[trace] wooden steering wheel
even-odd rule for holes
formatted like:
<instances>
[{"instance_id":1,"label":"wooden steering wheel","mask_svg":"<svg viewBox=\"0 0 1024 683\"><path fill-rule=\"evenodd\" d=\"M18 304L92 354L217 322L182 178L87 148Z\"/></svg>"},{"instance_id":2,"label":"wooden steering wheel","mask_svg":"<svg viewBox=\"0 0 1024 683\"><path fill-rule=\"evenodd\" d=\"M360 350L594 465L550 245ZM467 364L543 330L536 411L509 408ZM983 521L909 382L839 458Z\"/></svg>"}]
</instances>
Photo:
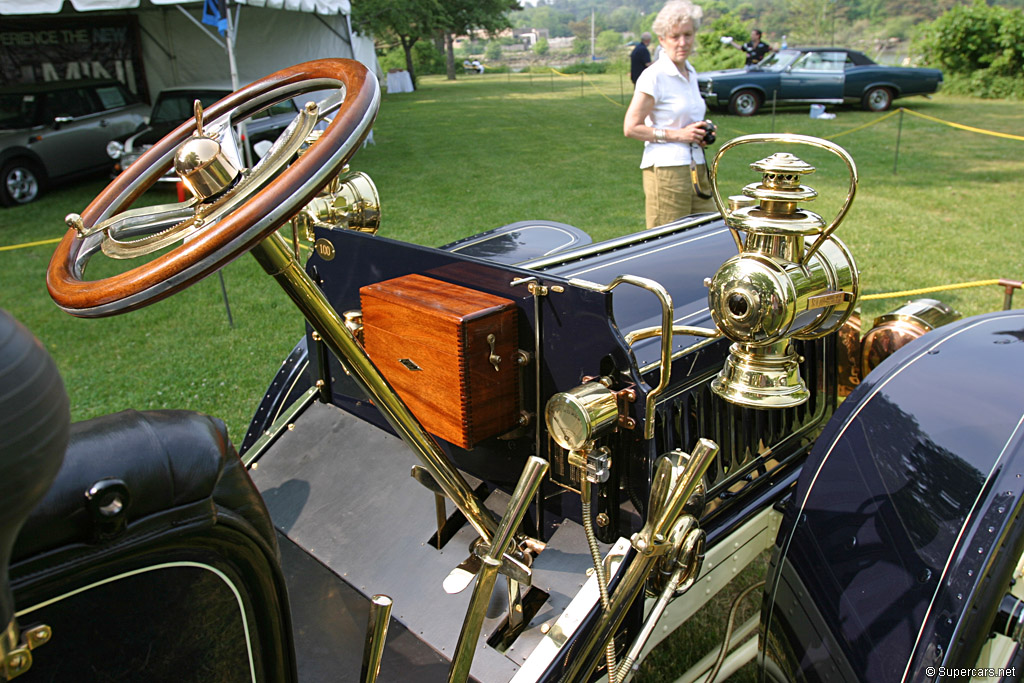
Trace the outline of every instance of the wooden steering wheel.
<instances>
[{"instance_id":1,"label":"wooden steering wheel","mask_svg":"<svg viewBox=\"0 0 1024 683\"><path fill-rule=\"evenodd\" d=\"M82 213L80 223L68 230L51 259L47 275L48 292L61 309L78 317L104 317L140 308L175 293L209 275L252 248L286 222L344 167L370 130L379 105L380 89L376 77L357 61L325 58L281 70L224 98L206 110L207 129L231 137L230 125L274 104L313 91L335 91L318 105L310 103L284 132L264 158L214 202L201 203L196 199L175 205L126 209L170 168L176 151L197 129L194 117L164 137L111 182ZM99 280L84 280L84 270L92 255L101 250L119 259L153 251L174 241L174 229L187 224L187 241L131 270ZM334 117L317 141L292 162L310 130L330 114ZM118 237L146 235L136 242L119 242ZM152 248L134 247L145 242Z\"/></svg>"}]
</instances>

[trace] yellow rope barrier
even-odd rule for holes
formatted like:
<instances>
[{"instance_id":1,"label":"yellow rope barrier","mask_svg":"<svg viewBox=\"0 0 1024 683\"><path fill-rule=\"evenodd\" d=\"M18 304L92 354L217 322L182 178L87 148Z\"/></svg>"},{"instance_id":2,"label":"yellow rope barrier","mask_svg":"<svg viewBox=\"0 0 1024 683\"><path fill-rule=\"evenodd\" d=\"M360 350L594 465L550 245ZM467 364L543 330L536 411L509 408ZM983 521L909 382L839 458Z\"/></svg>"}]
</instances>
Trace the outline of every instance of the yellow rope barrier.
<instances>
[{"instance_id":1,"label":"yellow rope barrier","mask_svg":"<svg viewBox=\"0 0 1024 683\"><path fill-rule=\"evenodd\" d=\"M1024 136L1013 135L964 125L944 120L907 109L903 109L906 113L928 120L944 124L956 128L972 132L1010 139L1024 141Z\"/></svg>"},{"instance_id":2,"label":"yellow rope barrier","mask_svg":"<svg viewBox=\"0 0 1024 683\"><path fill-rule=\"evenodd\" d=\"M883 293L859 296L861 301L903 297L957 289L996 285L1000 284L1000 279L985 280L929 287L888 293Z\"/></svg>"},{"instance_id":3,"label":"yellow rope barrier","mask_svg":"<svg viewBox=\"0 0 1024 683\"><path fill-rule=\"evenodd\" d=\"M886 114L867 123L825 138L829 140L848 134L856 132L877 124L893 116L899 112L898 109L889 112Z\"/></svg>"},{"instance_id":4,"label":"yellow rope barrier","mask_svg":"<svg viewBox=\"0 0 1024 683\"><path fill-rule=\"evenodd\" d=\"M44 240L27 243L4 246L0 246L0 252L43 245L58 243L63 238L53 238L55 239Z\"/></svg>"},{"instance_id":5,"label":"yellow rope barrier","mask_svg":"<svg viewBox=\"0 0 1024 683\"><path fill-rule=\"evenodd\" d=\"M617 106L621 107L624 106L621 102L617 102L597 88L597 87L587 74L585 77L588 83L603 97Z\"/></svg>"},{"instance_id":6,"label":"yellow rope barrier","mask_svg":"<svg viewBox=\"0 0 1024 683\"><path fill-rule=\"evenodd\" d=\"M621 102L617 102L601 91L585 72L580 72L580 75L584 77L589 84L593 88L603 97L617 106L623 106ZM575 75L563 73L552 67L548 67L552 72L564 77L572 77Z\"/></svg>"},{"instance_id":7,"label":"yellow rope barrier","mask_svg":"<svg viewBox=\"0 0 1024 683\"><path fill-rule=\"evenodd\" d=\"M982 129L944 120L905 108L897 108L880 117L860 126L829 136L825 139L832 140L841 136L859 131L871 126L879 123L901 112L934 122L971 132L1005 138L1015 140L1024 141L1024 136L1021 136Z\"/></svg>"}]
</instances>

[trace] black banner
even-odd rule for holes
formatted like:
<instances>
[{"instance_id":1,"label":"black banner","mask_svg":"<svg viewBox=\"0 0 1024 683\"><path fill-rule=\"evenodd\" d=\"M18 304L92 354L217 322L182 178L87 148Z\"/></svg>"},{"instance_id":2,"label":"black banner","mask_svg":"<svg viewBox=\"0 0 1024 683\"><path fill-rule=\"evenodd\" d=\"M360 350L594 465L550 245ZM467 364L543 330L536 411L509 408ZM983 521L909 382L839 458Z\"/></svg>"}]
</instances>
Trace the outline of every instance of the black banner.
<instances>
[{"instance_id":1,"label":"black banner","mask_svg":"<svg viewBox=\"0 0 1024 683\"><path fill-rule=\"evenodd\" d=\"M131 15L88 17L54 15L45 19L12 19L6 16L0 28L0 85L35 83L62 80L95 79L117 79L146 102L148 98L141 54L138 19Z\"/></svg>"}]
</instances>

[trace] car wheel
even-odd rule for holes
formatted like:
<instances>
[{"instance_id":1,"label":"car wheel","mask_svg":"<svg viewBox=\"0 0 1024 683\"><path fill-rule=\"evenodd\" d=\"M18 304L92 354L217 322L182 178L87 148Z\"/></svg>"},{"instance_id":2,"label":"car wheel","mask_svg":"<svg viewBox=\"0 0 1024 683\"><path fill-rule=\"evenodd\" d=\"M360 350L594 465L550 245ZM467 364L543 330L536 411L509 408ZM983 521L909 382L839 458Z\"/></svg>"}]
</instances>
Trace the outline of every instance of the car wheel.
<instances>
[{"instance_id":1,"label":"car wheel","mask_svg":"<svg viewBox=\"0 0 1024 683\"><path fill-rule=\"evenodd\" d=\"M29 203L37 198L41 189L41 174L33 163L22 160L13 160L3 165L0 175L0 201L6 206L11 206Z\"/></svg>"},{"instance_id":2,"label":"car wheel","mask_svg":"<svg viewBox=\"0 0 1024 683\"><path fill-rule=\"evenodd\" d=\"M730 113L740 116L752 116L758 112L761 102L761 97L756 91L747 89L738 92L730 98L729 109Z\"/></svg>"},{"instance_id":3,"label":"car wheel","mask_svg":"<svg viewBox=\"0 0 1024 683\"><path fill-rule=\"evenodd\" d=\"M880 112L888 110L893 100L892 91L885 87L875 87L868 90L865 94L862 100L862 105L864 109L869 111Z\"/></svg>"}]
</instances>

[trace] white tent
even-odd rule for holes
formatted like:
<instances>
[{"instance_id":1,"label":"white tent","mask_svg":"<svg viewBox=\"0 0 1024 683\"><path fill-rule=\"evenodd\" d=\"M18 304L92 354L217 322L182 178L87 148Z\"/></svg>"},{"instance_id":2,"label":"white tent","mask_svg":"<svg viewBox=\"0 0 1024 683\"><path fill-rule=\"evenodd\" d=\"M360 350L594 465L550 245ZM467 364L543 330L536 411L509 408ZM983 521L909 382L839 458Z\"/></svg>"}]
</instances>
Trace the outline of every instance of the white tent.
<instances>
[{"instance_id":1,"label":"white tent","mask_svg":"<svg viewBox=\"0 0 1024 683\"><path fill-rule=\"evenodd\" d=\"M372 39L355 33L350 25L350 0L228 0L228 27L226 35L220 35L214 27L200 23L203 0L0 0L0 15L19 15L44 22L53 19L66 20L89 13L89 17L131 14L138 20L142 61L150 97L166 86L219 82L243 85L285 67L308 60L329 57L354 58L365 64L381 78L383 74L377 62ZM53 70L60 78L67 77L67 73Z\"/></svg>"}]
</instances>

